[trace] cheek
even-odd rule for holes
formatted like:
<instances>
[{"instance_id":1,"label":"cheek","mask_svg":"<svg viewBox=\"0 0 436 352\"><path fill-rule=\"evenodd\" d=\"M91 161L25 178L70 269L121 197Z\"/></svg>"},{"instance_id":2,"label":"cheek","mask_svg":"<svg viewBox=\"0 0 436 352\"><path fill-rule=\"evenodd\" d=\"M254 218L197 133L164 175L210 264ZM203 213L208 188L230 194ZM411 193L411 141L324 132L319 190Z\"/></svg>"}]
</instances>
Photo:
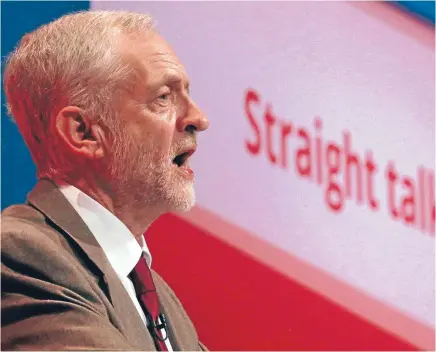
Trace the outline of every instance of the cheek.
<instances>
[{"instance_id":1,"label":"cheek","mask_svg":"<svg viewBox=\"0 0 436 352\"><path fill-rule=\"evenodd\" d=\"M176 126L175 127L176 115L176 110L158 113L152 113L142 114L130 127L135 140L138 144L144 147L148 151L155 155L168 154L170 151L173 137Z\"/></svg>"},{"instance_id":2,"label":"cheek","mask_svg":"<svg viewBox=\"0 0 436 352\"><path fill-rule=\"evenodd\" d=\"M174 128L172 125L167 124L167 125L161 127L157 143L162 147L158 149L161 149L164 153L168 154L171 150L172 140L173 140Z\"/></svg>"},{"instance_id":3,"label":"cheek","mask_svg":"<svg viewBox=\"0 0 436 352\"><path fill-rule=\"evenodd\" d=\"M171 150L171 146L174 132L174 125L168 121L162 120L149 125L147 129L146 133L141 134L141 144L151 149L150 151L154 154L165 155L169 154Z\"/></svg>"},{"instance_id":4,"label":"cheek","mask_svg":"<svg viewBox=\"0 0 436 352\"><path fill-rule=\"evenodd\" d=\"M153 124L151 132L155 140L164 148L169 148L174 134L175 127L176 115L175 110L168 113L161 115L160 118L153 120Z\"/></svg>"}]
</instances>

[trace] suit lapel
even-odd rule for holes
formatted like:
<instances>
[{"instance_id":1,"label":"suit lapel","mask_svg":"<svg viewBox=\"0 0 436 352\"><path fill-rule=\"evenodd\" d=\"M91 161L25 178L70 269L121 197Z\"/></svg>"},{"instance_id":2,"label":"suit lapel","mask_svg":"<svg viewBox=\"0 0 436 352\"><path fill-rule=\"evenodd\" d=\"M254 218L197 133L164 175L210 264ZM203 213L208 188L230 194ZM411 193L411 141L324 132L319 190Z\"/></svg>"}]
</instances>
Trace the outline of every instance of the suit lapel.
<instances>
[{"instance_id":1,"label":"suit lapel","mask_svg":"<svg viewBox=\"0 0 436 352\"><path fill-rule=\"evenodd\" d=\"M35 187L29 194L27 198L29 203L40 211L81 247L88 258L97 268L108 289L109 294L109 298L119 319L122 323L123 333L136 349L154 349L154 343L148 331L142 321L126 290L108 261L104 252L89 229L55 184L48 180L40 180Z\"/></svg>"},{"instance_id":2,"label":"suit lapel","mask_svg":"<svg viewBox=\"0 0 436 352\"><path fill-rule=\"evenodd\" d=\"M171 321L171 319L167 319L166 322L166 333L168 334L168 338L171 344L173 351L178 351L182 350L179 345L179 341L176 337ZM165 308L162 304L160 296L158 301L159 307L159 312L163 314L166 318L168 316Z\"/></svg>"}]
</instances>

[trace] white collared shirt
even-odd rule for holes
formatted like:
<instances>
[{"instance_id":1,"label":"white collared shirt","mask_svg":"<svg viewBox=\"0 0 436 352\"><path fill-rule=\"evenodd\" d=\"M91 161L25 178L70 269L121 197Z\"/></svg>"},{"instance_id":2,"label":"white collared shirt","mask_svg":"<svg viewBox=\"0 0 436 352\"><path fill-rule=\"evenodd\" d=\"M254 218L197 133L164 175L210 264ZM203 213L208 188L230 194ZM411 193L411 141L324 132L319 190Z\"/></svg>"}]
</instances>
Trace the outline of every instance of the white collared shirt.
<instances>
[{"instance_id":1,"label":"white collared shirt","mask_svg":"<svg viewBox=\"0 0 436 352\"><path fill-rule=\"evenodd\" d=\"M150 269L152 258L143 236L140 237L141 247L137 240L127 227L113 214L99 203L72 185L59 186L60 190L88 227L103 250L108 260L125 288L137 310L145 326L147 326L147 320L145 315L137 298L133 284L128 276L134 268L142 255L143 255ZM165 340L168 351L173 351L169 339Z\"/></svg>"}]
</instances>

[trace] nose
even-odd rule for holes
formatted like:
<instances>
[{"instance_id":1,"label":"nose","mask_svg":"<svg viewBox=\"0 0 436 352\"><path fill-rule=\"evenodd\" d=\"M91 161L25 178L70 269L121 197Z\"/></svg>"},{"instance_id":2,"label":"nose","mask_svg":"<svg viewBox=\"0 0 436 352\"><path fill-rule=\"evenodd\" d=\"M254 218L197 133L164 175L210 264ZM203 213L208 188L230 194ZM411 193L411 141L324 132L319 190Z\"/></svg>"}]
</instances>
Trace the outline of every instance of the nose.
<instances>
[{"instance_id":1,"label":"nose","mask_svg":"<svg viewBox=\"0 0 436 352\"><path fill-rule=\"evenodd\" d=\"M197 131L203 131L209 128L209 121L207 117L199 108L194 102L190 101L185 116L180 117L177 122L177 128L179 132L186 132L191 133Z\"/></svg>"}]
</instances>

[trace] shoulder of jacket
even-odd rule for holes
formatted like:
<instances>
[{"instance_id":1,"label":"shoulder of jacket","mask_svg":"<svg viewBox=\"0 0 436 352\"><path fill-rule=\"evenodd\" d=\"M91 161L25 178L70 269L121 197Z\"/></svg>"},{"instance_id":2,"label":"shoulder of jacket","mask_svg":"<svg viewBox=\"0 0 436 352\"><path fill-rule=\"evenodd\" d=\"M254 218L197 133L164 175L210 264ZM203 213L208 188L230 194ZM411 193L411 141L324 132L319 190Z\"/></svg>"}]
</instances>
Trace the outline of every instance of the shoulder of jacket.
<instances>
[{"instance_id":1,"label":"shoulder of jacket","mask_svg":"<svg viewBox=\"0 0 436 352\"><path fill-rule=\"evenodd\" d=\"M1 240L2 280L13 282L26 282L29 287L32 285L41 289L63 291L62 295L68 295L88 306L89 302L93 303L93 308L104 316L105 310L96 294L99 277L88 270L80 256L63 235L48 223L44 215L31 206L22 205L7 209L2 213Z\"/></svg>"},{"instance_id":2,"label":"shoulder of jacket","mask_svg":"<svg viewBox=\"0 0 436 352\"><path fill-rule=\"evenodd\" d=\"M16 205L12 205L1 211L2 225L4 221L10 222L17 221L28 221L37 223L38 222L40 223L45 221L45 216L40 211L28 204L18 204Z\"/></svg>"},{"instance_id":3,"label":"shoulder of jacket","mask_svg":"<svg viewBox=\"0 0 436 352\"><path fill-rule=\"evenodd\" d=\"M1 240L2 244L1 248L2 254L10 252L15 252L18 248L22 251L38 251L45 252L51 249L56 250L66 249L68 247L64 237L55 229L50 225L45 216L41 212L29 205L14 205L1 212Z\"/></svg>"}]
</instances>

